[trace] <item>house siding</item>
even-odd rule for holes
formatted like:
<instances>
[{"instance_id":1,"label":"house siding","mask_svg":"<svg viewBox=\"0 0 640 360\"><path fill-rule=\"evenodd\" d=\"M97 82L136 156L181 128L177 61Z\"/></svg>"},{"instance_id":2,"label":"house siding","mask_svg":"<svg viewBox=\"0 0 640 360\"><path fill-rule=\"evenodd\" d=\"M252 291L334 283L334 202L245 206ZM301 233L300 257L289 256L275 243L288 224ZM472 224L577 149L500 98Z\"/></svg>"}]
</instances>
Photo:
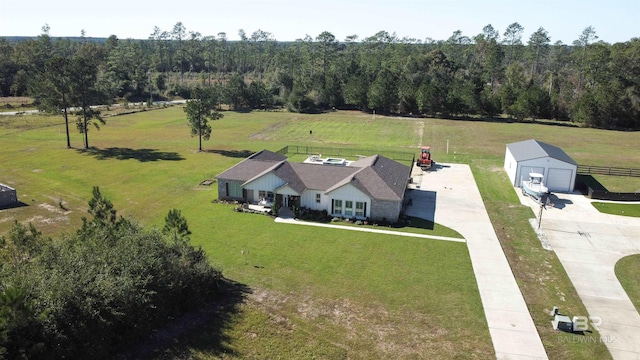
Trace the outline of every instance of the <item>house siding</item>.
<instances>
[{"instance_id":1,"label":"house siding","mask_svg":"<svg viewBox=\"0 0 640 360\"><path fill-rule=\"evenodd\" d=\"M348 184L326 194L322 195L324 209L328 209L326 211L334 216L342 216L355 217L355 202L362 202L366 204L366 215L358 218L365 218L370 217L371 209L371 198L350 184ZM342 213L332 213L332 200L342 200ZM353 201L353 215L344 215L345 207L345 201ZM315 198L313 200L315 203Z\"/></svg>"},{"instance_id":2,"label":"house siding","mask_svg":"<svg viewBox=\"0 0 640 360\"><path fill-rule=\"evenodd\" d=\"M323 191L317 190L305 190L301 196L301 206L313 210L325 210L329 207L331 202L328 197ZM320 198L321 202L319 203L316 202L316 194L320 194ZM330 212L330 209L326 211Z\"/></svg>"},{"instance_id":3,"label":"house siding","mask_svg":"<svg viewBox=\"0 0 640 360\"><path fill-rule=\"evenodd\" d=\"M298 193L293 189L289 186L284 186L275 190L274 190L277 194L286 195L299 196L300 194Z\"/></svg>"},{"instance_id":4,"label":"house siding","mask_svg":"<svg viewBox=\"0 0 640 360\"><path fill-rule=\"evenodd\" d=\"M272 191L277 188L285 184L285 182L273 173L268 173L246 184L243 188L249 190L253 190L253 196L247 200L251 202L255 202L259 201L259 190L268 191Z\"/></svg>"}]
</instances>

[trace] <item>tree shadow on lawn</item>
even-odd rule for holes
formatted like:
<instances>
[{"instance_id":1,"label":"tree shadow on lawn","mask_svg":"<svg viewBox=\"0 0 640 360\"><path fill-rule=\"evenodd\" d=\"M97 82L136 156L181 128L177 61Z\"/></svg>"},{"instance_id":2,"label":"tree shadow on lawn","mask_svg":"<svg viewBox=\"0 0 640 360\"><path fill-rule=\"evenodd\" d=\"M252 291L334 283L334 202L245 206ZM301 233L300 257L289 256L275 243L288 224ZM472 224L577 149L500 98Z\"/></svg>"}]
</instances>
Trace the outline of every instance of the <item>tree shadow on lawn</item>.
<instances>
[{"instance_id":1,"label":"tree shadow on lawn","mask_svg":"<svg viewBox=\"0 0 640 360\"><path fill-rule=\"evenodd\" d=\"M143 162L158 161L162 160L169 161L175 161L184 160L184 158L175 152L163 152L156 149L137 149L114 147L104 149L100 149L93 147L86 149L77 149L78 152L87 154L95 157L96 159L101 160L111 159L124 160L134 159Z\"/></svg>"},{"instance_id":2,"label":"tree shadow on lawn","mask_svg":"<svg viewBox=\"0 0 640 360\"><path fill-rule=\"evenodd\" d=\"M193 311L173 320L164 327L154 331L150 338L116 357L117 360L140 359L158 359L189 358L189 349L194 348L213 356L230 355L239 355L228 344L232 341L225 331L233 326L236 314L240 311L239 308L251 290L248 286L225 278L220 286L220 295L215 299L201 308Z\"/></svg>"},{"instance_id":3,"label":"tree shadow on lawn","mask_svg":"<svg viewBox=\"0 0 640 360\"><path fill-rule=\"evenodd\" d=\"M220 154L221 155L226 157L241 158L246 158L250 156L255 153L255 151L247 150L219 150L215 149L213 150L203 150L203 152Z\"/></svg>"}]
</instances>

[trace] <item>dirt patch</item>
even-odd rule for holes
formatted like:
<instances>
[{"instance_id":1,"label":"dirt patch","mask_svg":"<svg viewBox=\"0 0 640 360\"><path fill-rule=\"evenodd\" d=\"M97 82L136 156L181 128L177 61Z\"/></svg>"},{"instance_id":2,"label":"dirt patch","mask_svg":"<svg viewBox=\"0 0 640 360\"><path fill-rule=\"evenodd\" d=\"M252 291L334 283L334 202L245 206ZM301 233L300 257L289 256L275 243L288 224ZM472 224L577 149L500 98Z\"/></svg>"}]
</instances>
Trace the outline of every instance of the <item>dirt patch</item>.
<instances>
[{"instance_id":1,"label":"dirt patch","mask_svg":"<svg viewBox=\"0 0 640 360\"><path fill-rule=\"evenodd\" d=\"M56 212L59 210L53 206L47 203L42 203L37 205L38 207L43 208L51 212Z\"/></svg>"},{"instance_id":2,"label":"dirt patch","mask_svg":"<svg viewBox=\"0 0 640 360\"><path fill-rule=\"evenodd\" d=\"M294 331L296 323L303 322L305 329L308 325L312 330L306 330L323 337L339 338L334 341L335 345L346 348L359 349L367 349L367 354L358 353L356 357L395 358L423 358L429 353L431 358L445 358L456 354L468 356L470 352L481 358L485 357L487 349L461 349L458 338L469 334L451 334L451 331L438 325L438 319L430 314L424 314L412 309L397 311L391 311L383 306L370 303L364 304L347 298L333 299L320 299L310 295L291 292L285 293L262 289L254 289L253 293L247 298L247 304L261 309L270 315L274 322Z\"/></svg>"},{"instance_id":3,"label":"dirt patch","mask_svg":"<svg viewBox=\"0 0 640 360\"><path fill-rule=\"evenodd\" d=\"M9 222L13 222L14 219L16 219L12 216L2 216L4 217L0 217L0 223Z\"/></svg>"},{"instance_id":4,"label":"dirt patch","mask_svg":"<svg viewBox=\"0 0 640 360\"><path fill-rule=\"evenodd\" d=\"M423 137L425 124L424 121L416 121L414 124L414 131L418 139L417 146L419 149L422 145L422 143Z\"/></svg>"},{"instance_id":5,"label":"dirt patch","mask_svg":"<svg viewBox=\"0 0 640 360\"><path fill-rule=\"evenodd\" d=\"M24 222L26 223L41 224L53 224L70 221L68 220L70 219L66 216L57 216L47 217L39 215L37 215L33 217Z\"/></svg>"}]
</instances>

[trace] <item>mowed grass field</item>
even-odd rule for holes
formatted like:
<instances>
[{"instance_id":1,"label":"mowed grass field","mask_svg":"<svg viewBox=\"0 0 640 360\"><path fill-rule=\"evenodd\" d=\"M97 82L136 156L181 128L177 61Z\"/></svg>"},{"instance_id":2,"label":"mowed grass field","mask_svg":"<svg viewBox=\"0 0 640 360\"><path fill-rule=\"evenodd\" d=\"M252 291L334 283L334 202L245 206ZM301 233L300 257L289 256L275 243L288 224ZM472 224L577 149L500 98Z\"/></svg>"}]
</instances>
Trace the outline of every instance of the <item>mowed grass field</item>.
<instances>
[{"instance_id":1,"label":"mowed grass field","mask_svg":"<svg viewBox=\"0 0 640 360\"><path fill-rule=\"evenodd\" d=\"M277 127L286 129L288 123L300 121L301 133L308 135L310 123L328 139L358 124L351 114L338 114L325 124L315 124L317 118L280 113L225 114L225 118L214 123L211 141L205 143L205 152L197 152L197 138L190 137L182 109L177 107L110 118L100 131L90 130L89 138L92 150L67 149L61 120L35 116L4 119L0 132L2 147L0 181L16 188L23 206L0 211L0 233L7 231L14 220L34 223L38 229L51 236L76 229L86 212L92 186L98 186L122 214L149 226L161 227L169 208L181 209L193 232L192 243L205 249L213 264L222 269L225 275L251 289L242 305L222 324L224 341L219 341L220 330L212 326L192 333L171 351L194 353L201 357L303 358L307 357L346 358L422 357L446 358L450 356L484 358L494 355L466 246L460 243L278 224L266 216L236 213L231 205L212 203L217 196L216 186L199 186L202 180L209 179L241 160L249 153L265 148L275 150L303 136L291 130L280 141L270 138ZM377 124L365 127L370 138L390 134L403 124ZM80 147L83 139L73 130L72 146ZM390 147L410 147L399 137Z\"/></svg>"},{"instance_id":2,"label":"mowed grass field","mask_svg":"<svg viewBox=\"0 0 640 360\"><path fill-rule=\"evenodd\" d=\"M88 133L92 151L66 150L61 118L21 117L10 120L0 118L0 181L17 188L23 207L0 211L0 234L6 231L14 220L33 223L46 234L54 235L76 228L85 215L92 186L97 185L121 213L149 226L161 226L169 208L181 209L193 231L192 243L204 247L213 264L221 268L226 276L251 288L251 293L226 320L189 334L162 355L166 357L229 358L494 358L494 353L465 244L278 224L265 216L234 213L230 205L211 203L217 196L216 186L198 186L262 147L275 151L285 145L336 146L376 150L416 151L420 144L431 145L435 161L470 163L493 223L550 358L609 358L603 343L572 343L551 329L549 312L555 304L568 313L586 313L555 254L542 249L527 220L533 216L529 208L521 206L502 168L506 143L535 138L564 148L578 163L593 162L615 166L640 167L639 134L538 124L384 117L344 111L309 116L282 112L225 113L224 119L214 122L211 140L204 143L205 152L197 153L197 138L190 137L182 108L176 107L109 118L102 130ZM80 147L83 139L73 130L72 146ZM633 188L640 185L628 180L617 186Z\"/></svg>"}]
</instances>

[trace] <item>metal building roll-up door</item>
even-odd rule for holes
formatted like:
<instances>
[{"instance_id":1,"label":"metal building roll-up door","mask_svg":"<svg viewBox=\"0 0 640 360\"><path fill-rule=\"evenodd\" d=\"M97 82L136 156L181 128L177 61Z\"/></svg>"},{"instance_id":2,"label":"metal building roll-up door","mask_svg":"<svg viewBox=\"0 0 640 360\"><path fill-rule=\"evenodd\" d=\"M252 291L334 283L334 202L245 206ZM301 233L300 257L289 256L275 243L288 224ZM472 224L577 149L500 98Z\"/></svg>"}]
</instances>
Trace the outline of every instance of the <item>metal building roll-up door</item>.
<instances>
[{"instance_id":1,"label":"metal building roll-up door","mask_svg":"<svg viewBox=\"0 0 640 360\"><path fill-rule=\"evenodd\" d=\"M553 192L568 192L571 188L571 181L573 173L573 170L567 169L551 168L547 177L545 180L545 185Z\"/></svg>"}]
</instances>

